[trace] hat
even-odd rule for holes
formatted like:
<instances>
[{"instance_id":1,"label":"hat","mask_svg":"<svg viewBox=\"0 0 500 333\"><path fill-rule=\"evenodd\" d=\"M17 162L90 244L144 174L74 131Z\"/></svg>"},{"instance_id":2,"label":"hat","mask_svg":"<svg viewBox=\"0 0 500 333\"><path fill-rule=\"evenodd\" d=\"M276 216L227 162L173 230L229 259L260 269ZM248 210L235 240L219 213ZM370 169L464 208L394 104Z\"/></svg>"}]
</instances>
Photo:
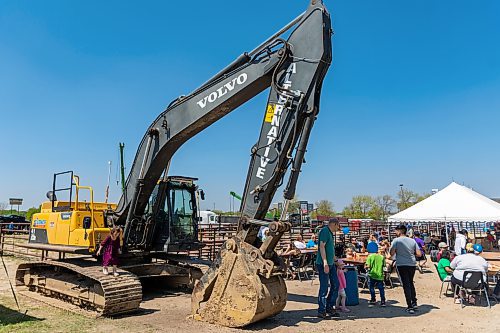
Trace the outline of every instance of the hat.
<instances>
[{"instance_id":1,"label":"hat","mask_svg":"<svg viewBox=\"0 0 500 333\"><path fill-rule=\"evenodd\" d=\"M367 244L367 249L368 253L377 253L378 251L378 247L377 243L373 242L371 242Z\"/></svg>"},{"instance_id":2,"label":"hat","mask_svg":"<svg viewBox=\"0 0 500 333\"><path fill-rule=\"evenodd\" d=\"M478 244L475 244L473 247L473 249L475 253L479 253L483 252L483 248L482 245Z\"/></svg>"},{"instance_id":3,"label":"hat","mask_svg":"<svg viewBox=\"0 0 500 333\"><path fill-rule=\"evenodd\" d=\"M438 245L439 248L448 248L448 244L447 244L444 242L440 242Z\"/></svg>"}]
</instances>

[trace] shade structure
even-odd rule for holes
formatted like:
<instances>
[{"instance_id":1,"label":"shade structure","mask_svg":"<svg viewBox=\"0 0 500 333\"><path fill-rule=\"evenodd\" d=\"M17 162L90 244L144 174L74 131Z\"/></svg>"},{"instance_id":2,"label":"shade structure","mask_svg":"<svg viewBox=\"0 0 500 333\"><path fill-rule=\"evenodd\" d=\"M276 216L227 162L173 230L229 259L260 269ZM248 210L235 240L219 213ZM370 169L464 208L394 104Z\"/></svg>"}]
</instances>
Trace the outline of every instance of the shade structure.
<instances>
[{"instance_id":1,"label":"shade structure","mask_svg":"<svg viewBox=\"0 0 500 333\"><path fill-rule=\"evenodd\" d=\"M421 221L438 222L457 222L461 221L468 222L493 222L500 221L500 204L478 193L471 189L453 182L442 190L420 202L396 214L389 217L389 222L417 222Z\"/></svg>"}]
</instances>

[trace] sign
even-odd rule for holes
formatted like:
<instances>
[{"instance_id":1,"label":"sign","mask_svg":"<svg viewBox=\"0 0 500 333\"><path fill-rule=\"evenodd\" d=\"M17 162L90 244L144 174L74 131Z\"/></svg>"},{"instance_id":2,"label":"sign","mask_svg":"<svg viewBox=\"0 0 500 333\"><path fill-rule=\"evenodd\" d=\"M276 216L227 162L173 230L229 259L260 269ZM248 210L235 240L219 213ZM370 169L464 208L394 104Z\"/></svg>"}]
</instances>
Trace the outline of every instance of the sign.
<instances>
[{"instance_id":1,"label":"sign","mask_svg":"<svg viewBox=\"0 0 500 333\"><path fill-rule=\"evenodd\" d=\"M310 203L312 204L308 204L308 211L311 212L314 210L314 204Z\"/></svg>"},{"instance_id":2,"label":"sign","mask_svg":"<svg viewBox=\"0 0 500 333\"><path fill-rule=\"evenodd\" d=\"M22 205L23 199L21 198L9 198L9 204L12 205Z\"/></svg>"},{"instance_id":3,"label":"sign","mask_svg":"<svg viewBox=\"0 0 500 333\"><path fill-rule=\"evenodd\" d=\"M308 214L308 202L306 201L300 201L299 204L300 204L300 208L301 214L305 215Z\"/></svg>"}]
</instances>

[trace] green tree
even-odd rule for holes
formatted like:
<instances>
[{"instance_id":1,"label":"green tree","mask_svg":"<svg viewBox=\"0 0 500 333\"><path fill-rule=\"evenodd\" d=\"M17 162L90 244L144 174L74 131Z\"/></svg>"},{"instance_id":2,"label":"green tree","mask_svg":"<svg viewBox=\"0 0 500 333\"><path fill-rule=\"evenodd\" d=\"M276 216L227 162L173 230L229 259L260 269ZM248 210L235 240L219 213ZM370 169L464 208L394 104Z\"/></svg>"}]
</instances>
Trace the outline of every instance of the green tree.
<instances>
[{"instance_id":1,"label":"green tree","mask_svg":"<svg viewBox=\"0 0 500 333\"><path fill-rule=\"evenodd\" d=\"M398 193L398 200L399 198L397 205L399 211L405 210L406 209L412 206L416 203L418 198L418 194L416 192L410 191L412 190L402 188Z\"/></svg>"},{"instance_id":2,"label":"green tree","mask_svg":"<svg viewBox=\"0 0 500 333\"><path fill-rule=\"evenodd\" d=\"M410 207L419 202L424 200L430 196L432 194L426 193L425 193L421 195L415 192L408 189L403 188L398 194L398 198L399 200L397 204L398 210L401 211Z\"/></svg>"},{"instance_id":3,"label":"green tree","mask_svg":"<svg viewBox=\"0 0 500 333\"><path fill-rule=\"evenodd\" d=\"M396 200L395 200L389 195L382 195L384 196L379 196L375 198L375 205L374 214L372 215L376 215L375 219L379 220L383 220L385 221L387 217L391 214L392 210L392 209L396 207Z\"/></svg>"},{"instance_id":4,"label":"green tree","mask_svg":"<svg viewBox=\"0 0 500 333\"><path fill-rule=\"evenodd\" d=\"M316 215L329 216L333 216L335 215L334 206L332 202L328 200L321 200L318 202L316 202L316 209L315 211Z\"/></svg>"},{"instance_id":5,"label":"green tree","mask_svg":"<svg viewBox=\"0 0 500 333\"><path fill-rule=\"evenodd\" d=\"M293 196L295 197L291 200L290 200L288 208L288 213L297 213L300 208L300 204L297 196Z\"/></svg>"},{"instance_id":6,"label":"green tree","mask_svg":"<svg viewBox=\"0 0 500 333\"><path fill-rule=\"evenodd\" d=\"M359 195L353 197L351 204L344 208L343 214L345 217L352 218L374 218L370 216L373 212L373 208L375 205L375 200L371 196L367 195Z\"/></svg>"},{"instance_id":7,"label":"green tree","mask_svg":"<svg viewBox=\"0 0 500 333\"><path fill-rule=\"evenodd\" d=\"M40 213L41 209L41 204L38 208L34 207L29 208L27 211L25 216L26 220L30 221L32 220L32 216L36 213Z\"/></svg>"}]
</instances>

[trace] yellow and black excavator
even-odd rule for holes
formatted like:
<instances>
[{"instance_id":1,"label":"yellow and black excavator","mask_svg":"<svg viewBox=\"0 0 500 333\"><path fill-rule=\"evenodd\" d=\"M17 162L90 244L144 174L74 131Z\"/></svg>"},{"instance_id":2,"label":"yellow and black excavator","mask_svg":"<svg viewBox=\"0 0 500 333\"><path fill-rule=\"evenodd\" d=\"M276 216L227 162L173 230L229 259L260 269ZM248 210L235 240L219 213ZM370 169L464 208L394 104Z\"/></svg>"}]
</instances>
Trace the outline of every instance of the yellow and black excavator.
<instances>
[{"instance_id":1,"label":"yellow and black excavator","mask_svg":"<svg viewBox=\"0 0 500 333\"><path fill-rule=\"evenodd\" d=\"M331 19L321 0L311 0L307 10L252 51L242 55L189 95L176 98L150 125L138 148L122 197L117 205L94 202L92 189L80 185L79 178L70 171L54 175L52 191L48 193L49 201L42 204L42 212L33 216L28 247L61 253L60 259L20 264L15 278L19 288L47 296L58 298L107 315L129 312L138 308L142 298L141 279L159 275L169 278L177 285L194 286L192 297L193 318L232 327L240 327L279 313L285 307L287 296L286 286L283 279L284 267L274 250L282 235L291 228L285 219L289 200L293 198L311 130L319 112L321 87L331 61ZM241 204L237 235L223 244L217 257L203 276L194 259L178 254L198 249L203 245L198 240L197 195L204 195L196 186L194 178L169 176L168 167L174 154L181 145L201 131L269 87L269 94L258 142L251 148L251 158ZM118 277L103 275L94 254L112 225L123 226L123 252ZM278 221L265 221L265 216L276 192L288 170L290 171L284 193L284 208ZM269 226L270 235L263 243L257 236L261 226ZM81 202L81 190L90 191L90 202ZM63 191L69 192L69 200L58 201L57 196ZM75 258L64 258L65 253L88 255ZM66 176L69 185L58 186Z\"/></svg>"}]
</instances>

